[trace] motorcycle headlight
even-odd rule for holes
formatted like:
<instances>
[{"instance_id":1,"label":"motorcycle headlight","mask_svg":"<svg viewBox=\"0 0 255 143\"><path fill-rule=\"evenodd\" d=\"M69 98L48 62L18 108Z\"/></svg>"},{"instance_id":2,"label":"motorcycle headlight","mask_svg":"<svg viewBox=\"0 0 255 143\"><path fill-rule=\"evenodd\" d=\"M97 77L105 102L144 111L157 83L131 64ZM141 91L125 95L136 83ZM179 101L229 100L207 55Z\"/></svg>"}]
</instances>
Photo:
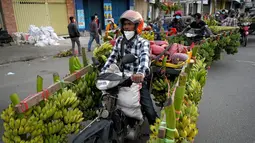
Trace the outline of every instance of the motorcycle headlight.
<instances>
[{"instance_id":1,"label":"motorcycle headlight","mask_svg":"<svg viewBox=\"0 0 255 143\"><path fill-rule=\"evenodd\" d=\"M249 22L246 22L241 25L245 26L249 25Z\"/></svg>"}]
</instances>

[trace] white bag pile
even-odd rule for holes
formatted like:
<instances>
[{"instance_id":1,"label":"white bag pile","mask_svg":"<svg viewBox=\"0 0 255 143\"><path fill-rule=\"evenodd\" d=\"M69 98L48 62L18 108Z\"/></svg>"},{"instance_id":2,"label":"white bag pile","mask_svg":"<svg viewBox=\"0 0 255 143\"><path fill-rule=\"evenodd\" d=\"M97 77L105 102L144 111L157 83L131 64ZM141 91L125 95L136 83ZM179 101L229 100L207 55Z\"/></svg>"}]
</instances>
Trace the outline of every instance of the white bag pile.
<instances>
[{"instance_id":1,"label":"white bag pile","mask_svg":"<svg viewBox=\"0 0 255 143\"><path fill-rule=\"evenodd\" d=\"M30 25L28 31L28 33L19 32L13 33L13 38L15 43L18 45L27 43L32 44L36 46L41 47L49 45L59 45L58 41L63 40L65 39L61 37L58 37L54 30L51 26L39 27L41 28L34 26L36 25Z\"/></svg>"},{"instance_id":2,"label":"white bag pile","mask_svg":"<svg viewBox=\"0 0 255 143\"><path fill-rule=\"evenodd\" d=\"M56 33L55 33L53 28L50 26L43 27L43 26L39 28L34 25L30 25L29 28L29 36L28 41L30 44L34 44L35 46L44 47L42 46L53 45L59 45L58 41L61 40L65 40L62 38L58 37Z\"/></svg>"}]
</instances>

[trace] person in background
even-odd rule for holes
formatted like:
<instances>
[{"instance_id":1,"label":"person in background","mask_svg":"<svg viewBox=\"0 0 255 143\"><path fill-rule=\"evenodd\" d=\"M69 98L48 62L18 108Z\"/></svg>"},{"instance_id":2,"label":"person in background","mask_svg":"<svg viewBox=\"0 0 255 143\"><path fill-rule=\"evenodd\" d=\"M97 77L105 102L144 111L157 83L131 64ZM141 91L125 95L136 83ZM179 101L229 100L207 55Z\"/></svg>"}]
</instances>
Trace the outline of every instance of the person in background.
<instances>
[{"instance_id":1,"label":"person in background","mask_svg":"<svg viewBox=\"0 0 255 143\"><path fill-rule=\"evenodd\" d=\"M182 32L185 27L185 24L181 18L182 18L182 15L180 11L177 11L176 13L175 11L174 18L170 24L169 24L168 28L176 28L177 30L177 32Z\"/></svg>"},{"instance_id":2,"label":"person in background","mask_svg":"<svg viewBox=\"0 0 255 143\"><path fill-rule=\"evenodd\" d=\"M241 23L245 21L246 17L245 18L245 13L241 13L239 18L238 19L239 22Z\"/></svg>"},{"instance_id":3,"label":"person in background","mask_svg":"<svg viewBox=\"0 0 255 143\"><path fill-rule=\"evenodd\" d=\"M100 21L98 17L98 14L93 15L95 16L95 18L97 25L99 35L102 36L101 26L100 25Z\"/></svg>"},{"instance_id":4,"label":"person in background","mask_svg":"<svg viewBox=\"0 0 255 143\"><path fill-rule=\"evenodd\" d=\"M181 34L185 33L186 32L192 28L195 29L200 29L199 35L204 36L205 34L209 36L213 35L213 34L210 29L209 29L207 25L201 18L202 17L200 13L197 13L193 15L195 20L195 21L192 22Z\"/></svg>"},{"instance_id":5,"label":"person in background","mask_svg":"<svg viewBox=\"0 0 255 143\"><path fill-rule=\"evenodd\" d=\"M75 18L73 17L68 18L70 19L70 24L68 26L69 37L71 38L72 46L72 54L75 55L75 43L77 44L78 48L78 54L81 55L81 50L80 39L79 41L80 34L77 27Z\"/></svg>"},{"instance_id":6,"label":"person in background","mask_svg":"<svg viewBox=\"0 0 255 143\"><path fill-rule=\"evenodd\" d=\"M108 23L105 30L105 32L106 30L105 35L108 36L108 33L112 30L117 30L118 28L118 26L114 23L114 19L112 18L108 20Z\"/></svg>"},{"instance_id":7,"label":"person in background","mask_svg":"<svg viewBox=\"0 0 255 143\"><path fill-rule=\"evenodd\" d=\"M88 45L88 52L92 51L91 50L91 47L92 43L94 40L95 39L97 44L100 45L99 36L98 29L95 16L91 16L91 23L89 24L90 30L89 29L90 35L90 39Z\"/></svg>"},{"instance_id":8,"label":"person in background","mask_svg":"<svg viewBox=\"0 0 255 143\"><path fill-rule=\"evenodd\" d=\"M229 17L228 17L222 21L222 26L228 26L237 27L238 25L238 21L235 17L236 15L234 10L231 10L229 13Z\"/></svg>"},{"instance_id":9,"label":"person in background","mask_svg":"<svg viewBox=\"0 0 255 143\"><path fill-rule=\"evenodd\" d=\"M220 19L221 21L227 18L228 16L227 12L224 8L221 12Z\"/></svg>"}]
</instances>

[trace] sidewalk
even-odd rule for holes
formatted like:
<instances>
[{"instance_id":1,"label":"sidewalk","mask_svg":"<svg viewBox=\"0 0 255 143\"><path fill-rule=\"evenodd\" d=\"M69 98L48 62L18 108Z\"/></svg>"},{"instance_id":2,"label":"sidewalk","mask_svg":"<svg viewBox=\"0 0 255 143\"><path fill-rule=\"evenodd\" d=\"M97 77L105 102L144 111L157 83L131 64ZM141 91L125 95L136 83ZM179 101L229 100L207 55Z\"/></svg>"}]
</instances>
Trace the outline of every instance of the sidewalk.
<instances>
[{"instance_id":1,"label":"sidewalk","mask_svg":"<svg viewBox=\"0 0 255 143\"><path fill-rule=\"evenodd\" d=\"M31 60L44 57L53 56L60 52L61 51L71 49L71 43L70 39L66 39L62 41L59 41L60 45L56 46L38 47L33 46L28 44L19 46L14 44L12 46L6 45L4 47L0 47L0 65L10 63L12 62L25 61ZM87 36L85 37L80 37L81 45L83 47L87 47L89 39L89 37ZM94 40L92 48L94 48L94 46L96 42ZM76 47L77 49L77 44Z\"/></svg>"}]
</instances>

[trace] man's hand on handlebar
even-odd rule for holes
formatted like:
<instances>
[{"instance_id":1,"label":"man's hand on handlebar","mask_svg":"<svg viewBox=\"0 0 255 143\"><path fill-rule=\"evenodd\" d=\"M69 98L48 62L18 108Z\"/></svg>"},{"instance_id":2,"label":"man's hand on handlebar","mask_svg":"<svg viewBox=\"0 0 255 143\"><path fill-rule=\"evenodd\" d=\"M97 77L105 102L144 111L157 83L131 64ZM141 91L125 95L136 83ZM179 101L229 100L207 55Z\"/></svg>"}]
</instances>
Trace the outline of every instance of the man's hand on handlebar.
<instances>
[{"instance_id":1,"label":"man's hand on handlebar","mask_svg":"<svg viewBox=\"0 0 255 143\"><path fill-rule=\"evenodd\" d=\"M135 83L140 83L144 81L144 76L145 75L141 74L137 73L139 74L134 74L131 76L131 80Z\"/></svg>"}]
</instances>

